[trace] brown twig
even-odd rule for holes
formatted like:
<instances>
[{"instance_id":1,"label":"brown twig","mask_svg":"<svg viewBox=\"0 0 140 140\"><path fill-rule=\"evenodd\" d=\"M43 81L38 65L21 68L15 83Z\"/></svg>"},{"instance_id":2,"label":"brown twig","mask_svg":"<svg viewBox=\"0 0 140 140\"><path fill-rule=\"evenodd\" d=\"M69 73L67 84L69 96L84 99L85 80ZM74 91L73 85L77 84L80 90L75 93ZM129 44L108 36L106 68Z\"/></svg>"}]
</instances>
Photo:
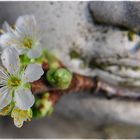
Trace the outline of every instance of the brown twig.
<instances>
[{"instance_id":1,"label":"brown twig","mask_svg":"<svg viewBox=\"0 0 140 140\"><path fill-rule=\"evenodd\" d=\"M49 99L52 103L54 106L61 97L64 94L70 93L77 92L85 90L97 92L99 91L103 93L108 96L125 97L132 98L136 98L134 99L140 98L140 93L138 92L134 92L130 91L127 89L123 89L110 85L98 78L97 77L93 78L85 76L79 74L73 73L73 76L72 81L68 89L64 90L58 89L49 85L49 84L43 75L39 80L32 83L32 91L34 95L42 94L46 92L49 92L50 94ZM45 72L46 71L50 68L49 67L46 61L42 65L42 66ZM64 67L64 65L60 64L60 67Z\"/></svg>"},{"instance_id":2,"label":"brown twig","mask_svg":"<svg viewBox=\"0 0 140 140\"><path fill-rule=\"evenodd\" d=\"M96 89L96 82L93 82L92 78L84 76L77 74L75 74L74 72L72 81L68 89L64 90L58 89L54 87L51 87L45 79L43 76L40 80L39 80L32 83L32 91L34 95L43 94L41 93L49 92L50 94L49 100L51 100L53 104L55 104L63 94L75 92L86 90L91 90Z\"/></svg>"}]
</instances>

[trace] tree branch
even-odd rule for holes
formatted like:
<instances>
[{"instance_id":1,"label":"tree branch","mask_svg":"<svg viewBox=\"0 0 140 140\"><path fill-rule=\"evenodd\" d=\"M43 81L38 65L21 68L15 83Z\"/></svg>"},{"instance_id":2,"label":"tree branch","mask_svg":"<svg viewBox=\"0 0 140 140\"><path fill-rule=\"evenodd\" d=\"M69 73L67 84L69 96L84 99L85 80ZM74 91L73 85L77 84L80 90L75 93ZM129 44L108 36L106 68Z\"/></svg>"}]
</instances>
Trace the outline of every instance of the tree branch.
<instances>
[{"instance_id":1,"label":"tree branch","mask_svg":"<svg viewBox=\"0 0 140 140\"><path fill-rule=\"evenodd\" d=\"M84 76L79 74L73 73L73 76L72 81L68 89L64 90L59 89L51 86L46 79L45 76L42 76L39 80L32 83L32 91L34 95L37 95L42 94L46 92L49 92L50 94L49 99L52 103L54 106L61 97L64 94L78 92L86 90L87 91L92 91L95 93L101 92L102 93L107 96L112 97L121 97L137 99L140 98L140 93L135 91L133 91L133 92L127 89L119 88L120 87L115 87L111 85L108 84L97 77L92 78L90 77ZM47 62L44 62L42 65L43 68L45 72L47 72L49 68L49 66ZM60 63L60 67L66 67L61 63Z\"/></svg>"}]
</instances>

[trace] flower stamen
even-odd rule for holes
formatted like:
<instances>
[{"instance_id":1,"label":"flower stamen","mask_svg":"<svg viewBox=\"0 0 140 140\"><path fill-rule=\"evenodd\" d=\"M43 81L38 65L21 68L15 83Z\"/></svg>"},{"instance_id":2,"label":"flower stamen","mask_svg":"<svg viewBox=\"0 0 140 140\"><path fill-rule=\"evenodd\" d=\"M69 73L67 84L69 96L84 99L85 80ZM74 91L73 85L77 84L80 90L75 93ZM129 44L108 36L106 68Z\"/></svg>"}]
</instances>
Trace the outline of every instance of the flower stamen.
<instances>
[{"instance_id":1,"label":"flower stamen","mask_svg":"<svg viewBox=\"0 0 140 140\"><path fill-rule=\"evenodd\" d=\"M32 48L33 42L33 40L27 37L24 37L23 42L24 47L28 48Z\"/></svg>"},{"instance_id":2,"label":"flower stamen","mask_svg":"<svg viewBox=\"0 0 140 140\"><path fill-rule=\"evenodd\" d=\"M13 88L17 87L21 84L21 80L17 77L13 76L11 76L8 81L8 86Z\"/></svg>"}]
</instances>

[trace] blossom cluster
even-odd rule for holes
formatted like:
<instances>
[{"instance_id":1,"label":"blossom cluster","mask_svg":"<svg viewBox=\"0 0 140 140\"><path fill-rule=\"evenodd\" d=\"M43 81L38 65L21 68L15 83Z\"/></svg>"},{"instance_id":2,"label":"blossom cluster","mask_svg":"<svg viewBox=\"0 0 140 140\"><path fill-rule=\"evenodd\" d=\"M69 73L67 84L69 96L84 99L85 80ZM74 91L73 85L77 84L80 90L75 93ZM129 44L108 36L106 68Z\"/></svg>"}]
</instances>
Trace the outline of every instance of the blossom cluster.
<instances>
[{"instance_id":1,"label":"blossom cluster","mask_svg":"<svg viewBox=\"0 0 140 140\"><path fill-rule=\"evenodd\" d=\"M41 56L42 52L40 33L34 16L32 15L23 15L25 16L20 16L17 20L14 25L14 27L9 25L7 22L4 22L3 27L3 31L1 35L0 36L1 61L0 72L0 115L5 115L10 114L13 119L14 119L14 123L17 127L21 127L22 126L24 121L31 120L32 116L32 112L31 108L35 102L35 99L32 93L31 88L31 83L37 80L42 76L44 72L42 68L41 64L37 63L35 60ZM23 60L25 57L29 60L26 64Z\"/></svg>"}]
</instances>

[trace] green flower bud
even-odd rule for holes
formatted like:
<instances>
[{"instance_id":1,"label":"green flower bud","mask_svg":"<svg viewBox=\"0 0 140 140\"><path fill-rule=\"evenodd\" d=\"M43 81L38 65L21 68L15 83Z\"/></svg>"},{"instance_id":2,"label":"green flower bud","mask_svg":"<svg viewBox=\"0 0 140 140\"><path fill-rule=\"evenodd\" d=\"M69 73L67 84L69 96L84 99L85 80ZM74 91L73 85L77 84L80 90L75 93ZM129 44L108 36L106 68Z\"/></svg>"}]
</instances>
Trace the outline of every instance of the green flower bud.
<instances>
[{"instance_id":1,"label":"green flower bud","mask_svg":"<svg viewBox=\"0 0 140 140\"><path fill-rule=\"evenodd\" d=\"M49 63L49 67L52 69L58 68L60 64L56 61L55 61L51 63Z\"/></svg>"},{"instance_id":2,"label":"green flower bud","mask_svg":"<svg viewBox=\"0 0 140 140\"><path fill-rule=\"evenodd\" d=\"M46 77L49 83L52 85L61 89L67 89L69 86L71 82L72 78L72 73L66 69L64 68L61 68L57 69L52 69L48 71Z\"/></svg>"},{"instance_id":3,"label":"green flower bud","mask_svg":"<svg viewBox=\"0 0 140 140\"><path fill-rule=\"evenodd\" d=\"M49 66L51 69L55 69L59 67L60 65L60 64L57 58L52 54L46 50L44 50L43 53L44 59L47 59L49 64Z\"/></svg>"},{"instance_id":4,"label":"green flower bud","mask_svg":"<svg viewBox=\"0 0 140 140\"><path fill-rule=\"evenodd\" d=\"M49 94L50 93L46 93L40 98L36 97L36 101L34 106L33 107L33 117L39 117L37 118L41 117L45 117L47 114L48 116L51 115L54 109L52 105L52 102L48 100Z\"/></svg>"}]
</instances>

